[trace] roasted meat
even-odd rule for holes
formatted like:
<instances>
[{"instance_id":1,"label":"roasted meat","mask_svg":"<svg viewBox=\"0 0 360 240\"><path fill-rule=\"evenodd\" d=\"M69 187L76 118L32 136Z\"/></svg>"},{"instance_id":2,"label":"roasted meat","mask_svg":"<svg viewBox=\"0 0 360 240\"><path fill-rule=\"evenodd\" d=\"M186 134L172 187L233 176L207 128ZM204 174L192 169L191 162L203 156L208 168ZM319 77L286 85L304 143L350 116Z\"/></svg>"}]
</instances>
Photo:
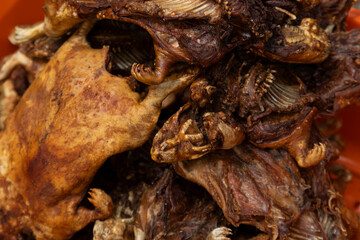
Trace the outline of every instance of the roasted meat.
<instances>
[{"instance_id":1,"label":"roasted meat","mask_svg":"<svg viewBox=\"0 0 360 240\"><path fill-rule=\"evenodd\" d=\"M204 239L208 240L349 239L359 235L359 217L345 205L340 194L351 177L347 170L333 162L344 147L344 142L336 134L341 125L333 116L343 108L359 104L360 88L358 76L360 72L359 30L344 32L344 20L351 5L350 0L192 0L179 1L161 0L45 0L45 22L15 28L9 40L20 47L16 52L3 60L0 70L0 203L0 238L5 240L24 239L28 236L38 239L88 239L92 232L94 240L133 239ZM330 119L317 119L332 114Z\"/></svg>"},{"instance_id":2,"label":"roasted meat","mask_svg":"<svg viewBox=\"0 0 360 240\"><path fill-rule=\"evenodd\" d=\"M111 198L100 189L93 189L89 191L90 196L89 201L95 206L94 210L78 206L86 193L88 185L98 169L111 155L135 148L146 142L155 126L160 113L162 100L171 93L184 87L196 78L196 71L192 70L172 75L170 80L149 89L145 98L141 99L139 94L131 90L127 83L126 79L114 76L107 72L105 68L108 47L98 50L90 48L86 40L86 34L91 28L91 22L87 22L61 47L27 90L5 124L5 129L0 133L1 141L1 189L6 193L0 195L1 217L0 236L10 239L25 229L31 229L37 239L66 239L92 221L109 217L113 207Z\"/></svg>"}]
</instances>

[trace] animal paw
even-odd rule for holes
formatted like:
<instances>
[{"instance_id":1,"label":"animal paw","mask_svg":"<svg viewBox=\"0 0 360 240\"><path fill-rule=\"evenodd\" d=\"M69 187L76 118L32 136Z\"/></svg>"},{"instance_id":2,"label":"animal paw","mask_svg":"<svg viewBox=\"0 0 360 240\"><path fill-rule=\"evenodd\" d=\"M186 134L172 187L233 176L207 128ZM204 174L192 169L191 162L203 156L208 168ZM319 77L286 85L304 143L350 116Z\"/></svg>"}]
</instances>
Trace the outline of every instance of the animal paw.
<instances>
[{"instance_id":1,"label":"animal paw","mask_svg":"<svg viewBox=\"0 0 360 240\"><path fill-rule=\"evenodd\" d=\"M44 23L43 22L29 26L16 26L13 33L9 36L9 40L12 44L17 45L26 42L30 41L44 34Z\"/></svg>"},{"instance_id":2,"label":"animal paw","mask_svg":"<svg viewBox=\"0 0 360 240\"><path fill-rule=\"evenodd\" d=\"M189 141L193 143L200 142L205 138L196 125L195 121L191 119L189 119L181 125L179 133L181 139L185 141ZM186 133L188 130L194 132L192 133Z\"/></svg>"},{"instance_id":3,"label":"animal paw","mask_svg":"<svg viewBox=\"0 0 360 240\"><path fill-rule=\"evenodd\" d=\"M217 227L219 228L215 228L212 232L210 232L206 239L207 240L229 240L231 239L227 237L232 234L232 230L226 227Z\"/></svg>"},{"instance_id":4,"label":"animal paw","mask_svg":"<svg viewBox=\"0 0 360 240\"><path fill-rule=\"evenodd\" d=\"M321 143L317 144L314 144L314 147L310 150L308 152L306 156L303 160L298 161L299 166L304 168L316 165L317 164L322 161L325 157L326 152L326 148L325 144Z\"/></svg>"},{"instance_id":5,"label":"animal paw","mask_svg":"<svg viewBox=\"0 0 360 240\"><path fill-rule=\"evenodd\" d=\"M105 218L109 216L110 216L113 210L113 203L111 197L102 190L101 189L93 188L88 191L90 196L88 199L90 203L92 203L96 210L100 212L103 217L101 218Z\"/></svg>"},{"instance_id":6,"label":"animal paw","mask_svg":"<svg viewBox=\"0 0 360 240\"><path fill-rule=\"evenodd\" d=\"M150 68L152 67L145 67L145 65L143 64L134 63L132 66L131 71L132 76L137 80L146 84L151 85L155 85L160 84L163 80L163 78L161 78Z\"/></svg>"}]
</instances>

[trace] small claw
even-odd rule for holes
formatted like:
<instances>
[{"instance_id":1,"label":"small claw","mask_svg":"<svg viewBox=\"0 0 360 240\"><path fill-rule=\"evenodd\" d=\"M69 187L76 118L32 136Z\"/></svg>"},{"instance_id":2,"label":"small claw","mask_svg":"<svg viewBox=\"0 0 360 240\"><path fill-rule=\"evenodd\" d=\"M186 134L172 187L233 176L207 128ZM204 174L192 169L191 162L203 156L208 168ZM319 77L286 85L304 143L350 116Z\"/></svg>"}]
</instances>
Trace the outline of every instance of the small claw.
<instances>
[{"instance_id":1,"label":"small claw","mask_svg":"<svg viewBox=\"0 0 360 240\"><path fill-rule=\"evenodd\" d=\"M160 84L163 80L163 78L161 78L149 67L145 67L144 64L142 64L134 63L131 68L131 73L134 78L139 81L149 85L155 85Z\"/></svg>"},{"instance_id":2,"label":"small claw","mask_svg":"<svg viewBox=\"0 0 360 240\"><path fill-rule=\"evenodd\" d=\"M111 214L113 210L113 203L111 197L102 190L101 189L93 188L88 191L90 196L88 199L90 203L92 203L96 210L100 211L104 217L105 218L111 215Z\"/></svg>"},{"instance_id":3,"label":"small claw","mask_svg":"<svg viewBox=\"0 0 360 240\"><path fill-rule=\"evenodd\" d=\"M317 164L322 161L325 157L326 152L326 148L325 144L321 143L317 144L314 144L314 147L309 151L308 152L304 160L302 161L298 161L299 166L304 168L316 165Z\"/></svg>"},{"instance_id":4,"label":"small claw","mask_svg":"<svg viewBox=\"0 0 360 240\"><path fill-rule=\"evenodd\" d=\"M180 129L179 134L180 138L185 141L196 142L200 142L202 141L204 137L196 125L194 120L190 119L189 119L184 123L182 124ZM189 126L193 126L194 130L198 133L190 134L186 134L187 130L191 127Z\"/></svg>"},{"instance_id":5,"label":"small claw","mask_svg":"<svg viewBox=\"0 0 360 240\"><path fill-rule=\"evenodd\" d=\"M229 240L231 239L226 236L232 235L232 230L226 227L217 227L219 228L215 228L212 232L211 231L208 235L206 239L207 240Z\"/></svg>"},{"instance_id":6,"label":"small claw","mask_svg":"<svg viewBox=\"0 0 360 240\"><path fill-rule=\"evenodd\" d=\"M192 119L188 119L187 121L182 124L179 132L181 133L179 134L185 134L188 129L189 128L191 124L193 124L194 121Z\"/></svg>"},{"instance_id":7,"label":"small claw","mask_svg":"<svg viewBox=\"0 0 360 240\"><path fill-rule=\"evenodd\" d=\"M199 133L197 134L185 134L185 135L183 139L183 140L193 142L201 142L204 138L203 134Z\"/></svg>"},{"instance_id":8,"label":"small claw","mask_svg":"<svg viewBox=\"0 0 360 240\"><path fill-rule=\"evenodd\" d=\"M208 145L200 146L193 146L192 149L193 150L196 152L203 153L210 151L212 147L210 144L206 144Z\"/></svg>"}]
</instances>

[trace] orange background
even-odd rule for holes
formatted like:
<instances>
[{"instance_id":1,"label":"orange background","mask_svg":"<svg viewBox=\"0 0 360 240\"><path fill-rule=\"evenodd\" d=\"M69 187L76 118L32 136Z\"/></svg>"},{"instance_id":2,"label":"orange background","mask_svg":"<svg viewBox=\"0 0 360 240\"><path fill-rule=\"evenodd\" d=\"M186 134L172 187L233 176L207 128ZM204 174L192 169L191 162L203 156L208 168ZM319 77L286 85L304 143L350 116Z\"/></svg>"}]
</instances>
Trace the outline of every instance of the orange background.
<instances>
[{"instance_id":1,"label":"orange background","mask_svg":"<svg viewBox=\"0 0 360 240\"><path fill-rule=\"evenodd\" d=\"M344 138L346 142L346 149L342 154L339 161L348 167L353 174L353 179L349 184L345 192L345 200L349 206L355 208L358 213L360 213L360 133L360 107L343 110L339 117L343 120L343 127L341 130L341 134ZM16 48L10 44L7 38L14 26L19 25L31 24L42 20L43 16L42 7L44 0L5 0L7 1L2 1L0 11L0 59L6 55L14 51ZM352 9L349 15L348 22L348 29L360 27L360 11Z\"/></svg>"}]
</instances>

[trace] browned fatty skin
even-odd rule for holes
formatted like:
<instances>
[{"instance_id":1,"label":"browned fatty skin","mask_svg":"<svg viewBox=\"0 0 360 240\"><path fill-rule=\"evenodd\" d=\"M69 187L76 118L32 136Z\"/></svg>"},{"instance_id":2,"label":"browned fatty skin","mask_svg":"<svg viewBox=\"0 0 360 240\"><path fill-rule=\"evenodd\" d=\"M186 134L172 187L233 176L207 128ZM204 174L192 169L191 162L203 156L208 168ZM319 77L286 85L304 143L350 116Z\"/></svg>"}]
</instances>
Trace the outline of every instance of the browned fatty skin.
<instances>
[{"instance_id":1,"label":"browned fatty skin","mask_svg":"<svg viewBox=\"0 0 360 240\"><path fill-rule=\"evenodd\" d=\"M25 206L19 203L19 208L26 209L24 219L32 219L21 226L30 228L38 239L67 239L91 221L108 217L112 210L111 198L97 188L89 193L96 210L90 210L77 206L87 191L87 187L97 170L109 156L140 146L147 140L154 128L159 115L162 100L171 92L184 87L193 79L193 75L184 78L180 75L161 85L151 88L146 98L141 103L139 94L131 90L125 79L114 76L106 71L105 65L108 49L95 50L90 48L85 42L83 27L62 46L43 71L31 85L8 120L6 129L0 134L3 166L1 176L14 184L14 194L19 194L24 200ZM11 236L7 230L0 229L0 233ZM0 199L0 202L5 204L13 199ZM8 215L13 209L6 209Z\"/></svg>"}]
</instances>

